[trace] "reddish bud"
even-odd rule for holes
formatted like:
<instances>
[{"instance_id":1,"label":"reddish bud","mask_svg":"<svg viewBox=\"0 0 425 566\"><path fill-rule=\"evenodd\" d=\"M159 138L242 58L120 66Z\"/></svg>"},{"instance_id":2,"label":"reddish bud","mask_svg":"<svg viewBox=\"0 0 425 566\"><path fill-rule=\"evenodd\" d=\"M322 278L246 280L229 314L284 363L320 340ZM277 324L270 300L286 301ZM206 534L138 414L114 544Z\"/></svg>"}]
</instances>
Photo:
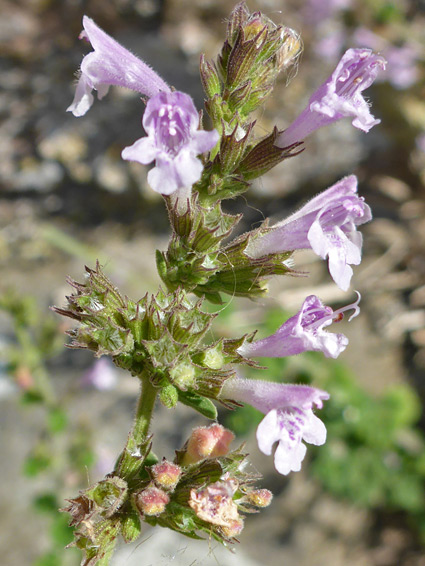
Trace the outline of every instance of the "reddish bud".
<instances>
[{"instance_id":1,"label":"reddish bud","mask_svg":"<svg viewBox=\"0 0 425 566\"><path fill-rule=\"evenodd\" d=\"M183 458L183 465L187 465L206 458L214 458L226 455L229 451L229 447L234 438L234 434L229 430L218 424L214 424L208 427L199 427L194 429L188 441L186 452Z\"/></svg>"},{"instance_id":2,"label":"reddish bud","mask_svg":"<svg viewBox=\"0 0 425 566\"><path fill-rule=\"evenodd\" d=\"M272 502L273 494L269 490L265 489L258 489L247 493L243 499L253 506L263 508L268 506Z\"/></svg>"},{"instance_id":3,"label":"reddish bud","mask_svg":"<svg viewBox=\"0 0 425 566\"><path fill-rule=\"evenodd\" d=\"M240 517L239 516L237 520L231 521L228 525L224 526L222 526L220 530L221 530L224 535L229 538L235 537L239 535L242 531L244 527L244 522L242 518Z\"/></svg>"},{"instance_id":4,"label":"reddish bud","mask_svg":"<svg viewBox=\"0 0 425 566\"><path fill-rule=\"evenodd\" d=\"M166 490L174 490L181 476L182 471L179 465L165 460L151 467L151 472L152 476L157 486Z\"/></svg>"},{"instance_id":5,"label":"reddish bud","mask_svg":"<svg viewBox=\"0 0 425 566\"><path fill-rule=\"evenodd\" d=\"M159 515L164 511L166 506L169 502L169 496L162 490L154 486L150 486L135 495L135 501L137 509L144 515L151 516L155 516Z\"/></svg>"}]
</instances>

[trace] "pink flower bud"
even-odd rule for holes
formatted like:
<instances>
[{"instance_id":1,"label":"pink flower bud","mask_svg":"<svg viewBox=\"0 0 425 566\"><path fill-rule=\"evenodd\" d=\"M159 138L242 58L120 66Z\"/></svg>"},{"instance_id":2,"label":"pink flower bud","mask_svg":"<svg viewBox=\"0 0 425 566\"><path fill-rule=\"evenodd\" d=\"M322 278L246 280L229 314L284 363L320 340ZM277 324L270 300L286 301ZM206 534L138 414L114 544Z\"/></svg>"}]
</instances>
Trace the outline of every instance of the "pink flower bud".
<instances>
[{"instance_id":1,"label":"pink flower bud","mask_svg":"<svg viewBox=\"0 0 425 566\"><path fill-rule=\"evenodd\" d=\"M178 465L166 460L151 467L152 476L157 486L166 490L173 490L177 484L180 478L182 471Z\"/></svg>"},{"instance_id":2,"label":"pink flower bud","mask_svg":"<svg viewBox=\"0 0 425 566\"><path fill-rule=\"evenodd\" d=\"M148 486L146 489L136 494L135 499L136 506L142 515L155 516L160 515L164 511L166 506L169 502L169 496L162 490L153 486Z\"/></svg>"},{"instance_id":3,"label":"pink flower bud","mask_svg":"<svg viewBox=\"0 0 425 566\"><path fill-rule=\"evenodd\" d=\"M199 427L193 430L192 434L189 439L183 461L183 465L187 465L206 458L214 458L226 455L229 451L229 447L234 438L234 434L229 430L218 424L214 424L208 427Z\"/></svg>"},{"instance_id":4,"label":"pink flower bud","mask_svg":"<svg viewBox=\"0 0 425 566\"><path fill-rule=\"evenodd\" d=\"M263 508L269 506L272 500L273 496L270 490L264 489L258 489L247 493L244 497L244 501L256 507Z\"/></svg>"},{"instance_id":5,"label":"pink flower bud","mask_svg":"<svg viewBox=\"0 0 425 566\"><path fill-rule=\"evenodd\" d=\"M239 518L233 521L232 521L227 525L220 528L221 532L227 537L229 538L233 538L239 535L242 531L244 527L244 522L243 520L240 516Z\"/></svg>"}]
</instances>

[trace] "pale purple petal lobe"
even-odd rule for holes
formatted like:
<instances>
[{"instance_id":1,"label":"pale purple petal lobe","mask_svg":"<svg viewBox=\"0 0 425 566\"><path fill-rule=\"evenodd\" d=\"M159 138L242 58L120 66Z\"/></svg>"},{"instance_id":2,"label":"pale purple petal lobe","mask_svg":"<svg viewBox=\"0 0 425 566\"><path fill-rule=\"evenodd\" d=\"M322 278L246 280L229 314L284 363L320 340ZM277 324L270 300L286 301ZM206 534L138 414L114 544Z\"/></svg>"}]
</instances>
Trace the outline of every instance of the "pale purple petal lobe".
<instances>
[{"instance_id":1,"label":"pale purple petal lobe","mask_svg":"<svg viewBox=\"0 0 425 566\"><path fill-rule=\"evenodd\" d=\"M137 141L131 146L124 149L122 153L123 159L139 162L145 164L155 161L155 167L148 173L148 181L153 190L162 194L169 195L182 188L191 186L201 178L203 165L198 155L211 149L217 143L219 136L217 131L199 131L199 116L193 101L189 95L178 91L169 93L160 93L149 100L143 117L143 126L148 136Z\"/></svg>"},{"instance_id":2,"label":"pale purple petal lobe","mask_svg":"<svg viewBox=\"0 0 425 566\"><path fill-rule=\"evenodd\" d=\"M267 455L271 454L275 443L278 443L274 456L275 466L278 472L285 475L292 471L299 471L306 452L306 446L302 441L321 446L326 440L326 428L322 421L315 416L313 412L314 405L321 409L324 400L330 398L328 393L312 387L302 385L282 384L238 378L225 381L219 398L250 404L265 414L257 429L257 440L260 451Z\"/></svg>"},{"instance_id":3,"label":"pale purple petal lobe","mask_svg":"<svg viewBox=\"0 0 425 566\"><path fill-rule=\"evenodd\" d=\"M316 130L328 125L345 117L352 117L352 125L366 132L381 121L374 118L370 111L369 105L361 93L370 86L376 78L379 71L385 68L386 60L382 57L375 54L369 49L359 49L348 49L341 59L335 70L325 83L320 86L310 99L307 106L298 117L276 140L275 145L282 148L286 147L303 140Z\"/></svg>"},{"instance_id":4,"label":"pale purple petal lobe","mask_svg":"<svg viewBox=\"0 0 425 566\"><path fill-rule=\"evenodd\" d=\"M93 102L92 90L97 90L99 100L107 93L109 85L121 86L138 92L149 97L154 96L162 91L171 92L170 88L164 80L144 62L135 56L97 26L93 20L84 15L83 20L84 30L80 37L88 40L95 50L85 56L81 64L79 80L73 102L67 110L72 112L77 117L84 115L91 106Z\"/></svg>"},{"instance_id":5,"label":"pale purple petal lobe","mask_svg":"<svg viewBox=\"0 0 425 566\"><path fill-rule=\"evenodd\" d=\"M358 300L353 303L336 311L322 303L319 298L313 295L306 298L300 311L294 316L290 318L272 335L263 339L251 342L246 342L237 350L239 354L247 358L256 357L282 357L298 354L307 351L322 351L326 357L337 358L349 343L345 335L327 332L325 328L335 320L339 321L346 310L355 309L355 316L359 310L358 305L360 298L359 294Z\"/></svg>"},{"instance_id":6,"label":"pale purple petal lobe","mask_svg":"<svg viewBox=\"0 0 425 566\"><path fill-rule=\"evenodd\" d=\"M349 264L357 265L361 262L362 235L357 231L357 227L370 220L372 216L370 208L357 193L357 178L353 175L342 179L328 189L318 195L292 215L251 239L246 247L245 252L248 256L256 259L271 253L277 253L305 248L310 248L323 259L328 258L329 270L334 280L341 289L348 290L352 274Z\"/></svg>"}]
</instances>

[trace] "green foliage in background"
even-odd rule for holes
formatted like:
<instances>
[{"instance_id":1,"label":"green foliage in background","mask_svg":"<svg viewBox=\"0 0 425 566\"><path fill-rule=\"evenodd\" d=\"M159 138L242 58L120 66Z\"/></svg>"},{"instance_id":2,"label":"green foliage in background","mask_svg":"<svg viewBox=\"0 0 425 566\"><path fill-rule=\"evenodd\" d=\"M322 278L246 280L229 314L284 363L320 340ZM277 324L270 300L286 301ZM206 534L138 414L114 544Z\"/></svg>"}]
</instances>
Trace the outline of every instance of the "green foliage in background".
<instances>
[{"instance_id":1,"label":"green foliage in background","mask_svg":"<svg viewBox=\"0 0 425 566\"><path fill-rule=\"evenodd\" d=\"M82 487L86 480L87 471L94 462L94 455L91 445L91 433L82 424L70 426L66 406L66 400L56 394L55 385L46 365L47 361L57 355L63 347L63 339L54 315L49 316L38 306L35 298L28 295L21 295L11 290L0 296L0 310L8 315L12 324L12 340L5 350L5 370L15 381L20 390L20 400L26 411L36 407L43 410L44 419L39 436L23 463L22 473L30 480L35 480L43 474L45 484L49 485L48 490L38 493L32 502L33 510L49 519L49 548L34 561L34 566L73 566L79 562L79 552L65 552L64 547L73 540L73 529L68 525L69 517L59 511L63 504L63 495L68 475L72 474Z\"/></svg>"}]
</instances>

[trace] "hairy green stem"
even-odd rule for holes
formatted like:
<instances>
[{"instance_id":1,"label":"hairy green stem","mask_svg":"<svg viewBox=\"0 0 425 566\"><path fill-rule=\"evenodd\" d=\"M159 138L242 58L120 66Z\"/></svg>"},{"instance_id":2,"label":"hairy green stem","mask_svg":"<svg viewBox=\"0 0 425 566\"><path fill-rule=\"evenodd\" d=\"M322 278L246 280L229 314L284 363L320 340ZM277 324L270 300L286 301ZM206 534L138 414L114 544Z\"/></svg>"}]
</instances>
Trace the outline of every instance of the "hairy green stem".
<instances>
[{"instance_id":1,"label":"hairy green stem","mask_svg":"<svg viewBox=\"0 0 425 566\"><path fill-rule=\"evenodd\" d=\"M149 434L152 417L158 390L151 383L148 376L146 375L141 377L141 391L138 403L133 427L130 433L125 447L118 461L117 472L119 476L127 481L138 474L145 458L149 452Z\"/></svg>"},{"instance_id":2,"label":"hairy green stem","mask_svg":"<svg viewBox=\"0 0 425 566\"><path fill-rule=\"evenodd\" d=\"M149 434L151 421L157 395L158 389L153 386L150 381L148 376L143 376L141 383L141 393L138 402L133 430L133 436L137 444L145 443Z\"/></svg>"}]
</instances>

